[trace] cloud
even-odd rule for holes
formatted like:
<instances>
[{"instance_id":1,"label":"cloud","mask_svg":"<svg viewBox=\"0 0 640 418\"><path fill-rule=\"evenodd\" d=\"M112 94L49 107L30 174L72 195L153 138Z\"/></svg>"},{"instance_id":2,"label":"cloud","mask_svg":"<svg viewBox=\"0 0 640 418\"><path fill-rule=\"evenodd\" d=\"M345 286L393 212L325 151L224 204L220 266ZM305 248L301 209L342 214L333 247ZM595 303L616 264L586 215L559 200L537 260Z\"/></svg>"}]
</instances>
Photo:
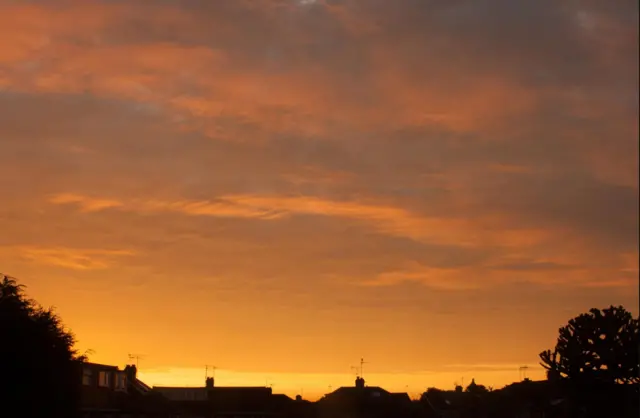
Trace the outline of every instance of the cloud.
<instances>
[{"instance_id":1,"label":"cloud","mask_svg":"<svg viewBox=\"0 0 640 418\"><path fill-rule=\"evenodd\" d=\"M170 212L193 216L231 217L275 220L294 215L305 215L344 218L360 222L383 234L408 238L423 242L436 242L440 244L453 244L461 246L492 243L496 244L498 240L524 242L536 241L534 230L529 232L527 237L518 238L519 233L525 235L523 230L503 231L492 230L470 222L464 218L448 217L431 217L421 216L403 208L386 205L373 201L344 201L323 199L310 196L231 195L220 196L214 200L192 201L177 200L173 201L149 200L116 201L112 199L71 194L60 194L50 197L49 202L56 205L73 204L77 205L84 211L99 211L111 208L143 212Z\"/></svg>"},{"instance_id":2,"label":"cloud","mask_svg":"<svg viewBox=\"0 0 640 418\"><path fill-rule=\"evenodd\" d=\"M27 246L9 246L7 247L0 247L0 255L7 257L17 257L25 259L35 263L74 270L98 270L110 268L115 260L122 257L134 256L134 252L126 250L82 249L78 248L65 248L61 247L55 248L31 247Z\"/></svg>"},{"instance_id":3,"label":"cloud","mask_svg":"<svg viewBox=\"0 0 640 418\"><path fill-rule=\"evenodd\" d=\"M495 223L501 219L486 218L485 222L470 222L461 217L432 218L398 207L381 205L371 201L334 201L302 196L232 195L219 197L213 200L193 201L176 200L172 201L146 200L116 201L112 199L66 194L52 196L48 202L57 205L77 205L83 212L100 212L113 209L141 213L171 213L189 216L256 220L266 222L278 222L283 230L292 230L281 223L290 218L310 216L346 220L358 223L362 227L386 236L409 239L423 245L450 246L449 252L466 248L478 250L485 249L491 251L471 264L460 263L446 257L438 264L438 259L433 257L425 263L412 261L400 269L384 267L373 271L373 277L354 276L353 279L367 286L388 286L408 282L417 282L435 289L466 290L518 280L524 280L544 284L593 285L593 278L602 275L601 286L618 286L627 280L628 255L623 258L614 253L609 255L601 254L597 262L584 259L586 249L579 244L580 237L566 237L558 243L558 235L562 229L554 233L549 226L539 230L527 230L509 223L508 219L502 223ZM612 269L617 265L617 274L611 275ZM558 256L558 248L565 252Z\"/></svg>"},{"instance_id":4,"label":"cloud","mask_svg":"<svg viewBox=\"0 0 640 418\"><path fill-rule=\"evenodd\" d=\"M564 101L569 83L592 81L603 58L593 52L594 45L575 16L594 5L570 6L547 1L518 5L496 0L491 14L467 1L448 6L413 2L326 4L303 9L270 2L219 4L185 3L181 8L165 4L150 8L128 3L100 2L62 9L50 6L7 5L3 14L13 29L8 43L20 45L27 55L7 51L6 61L35 68L26 72L5 71L4 77L12 89L72 93L88 91L103 97L118 97L150 104L192 119L186 124L204 129L212 136L239 139L237 133L221 132L206 120L230 114L270 131L288 131L308 135L326 134L335 129L375 130L381 126L438 125L464 132L503 125L509 120L558 100ZM359 37L351 25L356 20L376 29ZM244 21L243 30L226 23L232 17ZM544 37L532 35L543 21L546 29ZM77 39L88 29L96 35L78 43ZM600 39L611 32L611 25L603 27ZM632 41L618 34L618 44ZM12 15L22 16L18 21L9 22ZM550 82L529 80L536 77ZM82 25L68 25L82 20Z\"/></svg>"},{"instance_id":5,"label":"cloud","mask_svg":"<svg viewBox=\"0 0 640 418\"><path fill-rule=\"evenodd\" d=\"M599 266L591 264L579 258L574 260L582 264L562 264L568 257L553 257L537 259L514 259L513 253L518 251L513 247L506 251L497 251L472 264L460 265L445 265L440 267L419 262L405 262L405 266L398 266L394 269L381 272L371 279L362 279L361 284L365 286L384 287L395 286L407 283L416 283L427 288L446 291L472 291L484 288L493 288L511 283L533 283L540 286L556 289L561 286L582 287L616 288L632 286L633 278L632 273L623 267L624 262L620 260L613 261L612 265Z\"/></svg>"},{"instance_id":6,"label":"cloud","mask_svg":"<svg viewBox=\"0 0 640 418\"><path fill-rule=\"evenodd\" d=\"M50 202L54 204L78 204L84 212L90 212L99 211L104 209L121 207L122 203L116 200L104 199L88 199L82 196L71 194L60 194L51 198Z\"/></svg>"},{"instance_id":7,"label":"cloud","mask_svg":"<svg viewBox=\"0 0 640 418\"><path fill-rule=\"evenodd\" d=\"M125 202L109 199L94 198L72 194L60 194L51 197L49 202L56 205L77 204L84 212L95 212L113 208L143 212L172 212L195 216L231 217L267 219L276 219L283 215L271 209L262 209L248 205L235 204L232 199L223 197L216 201L168 201L152 200Z\"/></svg>"},{"instance_id":8,"label":"cloud","mask_svg":"<svg viewBox=\"0 0 640 418\"><path fill-rule=\"evenodd\" d=\"M484 285L470 277L465 278L461 273L461 269L445 268L420 267L405 271L397 271L385 272L380 274L372 280L363 281L361 285L368 286L379 286L384 287L397 285L406 282L416 282L428 288L451 291L470 290L477 289Z\"/></svg>"}]
</instances>

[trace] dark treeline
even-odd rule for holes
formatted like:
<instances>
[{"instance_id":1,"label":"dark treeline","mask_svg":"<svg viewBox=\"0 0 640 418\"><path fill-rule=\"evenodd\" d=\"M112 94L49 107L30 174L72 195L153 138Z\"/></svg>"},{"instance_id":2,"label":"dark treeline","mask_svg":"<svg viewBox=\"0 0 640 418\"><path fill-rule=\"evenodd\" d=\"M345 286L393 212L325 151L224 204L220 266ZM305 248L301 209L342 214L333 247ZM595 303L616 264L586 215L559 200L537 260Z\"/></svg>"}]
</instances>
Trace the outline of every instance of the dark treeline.
<instances>
[{"instance_id":1,"label":"dark treeline","mask_svg":"<svg viewBox=\"0 0 640 418\"><path fill-rule=\"evenodd\" d=\"M32 300L27 298L23 291L23 286L7 276L0 276L0 400L1 416L8 416L12 413L22 417L78 417L79 388L77 376L77 362L85 359L74 350L75 337L64 328L61 320L52 309L45 309Z\"/></svg>"},{"instance_id":2,"label":"dark treeline","mask_svg":"<svg viewBox=\"0 0 640 418\"><path fill-rule=\"evenodd\" d=\"M640 400L638 390L640 381L639 358L640 347L639 320L621 306L603 309L593 309L570 320L559 330L556 346L540 353L541 364L547 371L547 379L543 381L524 380L497 390L472 380L467 387L458 386L451 390L428 388L417 401L409 401L406 397L405 409L385 412L381 406L367 408L364 396L368 389L361 380L362 392L357 392L359 380L351 390L356 396L356 401L341 400L339 390L314 403L297 400L288 413L277 416L288 417L407 417L495 418L570 417L595 418L604 417L637 417ZM22 286L9 276L0 276L0 417L64 417L73 418L81 416L81 365L88 360L76 351L74 337L54 311L43 307L27 297ZM166 399L160 411L141 416L168 417L171 409Z\"/></svg>"}]
</instances>

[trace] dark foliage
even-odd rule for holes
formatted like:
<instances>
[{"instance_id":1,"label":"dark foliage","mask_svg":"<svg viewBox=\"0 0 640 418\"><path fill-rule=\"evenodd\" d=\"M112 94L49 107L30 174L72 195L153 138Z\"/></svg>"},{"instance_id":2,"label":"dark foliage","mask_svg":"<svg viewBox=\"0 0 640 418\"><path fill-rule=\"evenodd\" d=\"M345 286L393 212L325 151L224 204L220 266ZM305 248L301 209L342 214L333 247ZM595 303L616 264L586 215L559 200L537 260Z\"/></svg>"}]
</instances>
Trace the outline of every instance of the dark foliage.
<instances>
[{"instance_id":1,"label":"dark foliage","mask_svg":"<svg viewBox=\"0 0 640 418\"><path fill-rule=\"evenodd\" d=\"M612 306L604 310L592 309L587 313L570 320L569 324L559 329L559 336L554 351L546 350L540 354L541 364L548 372L549 380L556 380L562 378L568 378L575 381L592 382L627 383L636 383L640 382L638 349L639 339L639 320L633 318L631 314L622 307Z\"/></svg>"},{"instance_id":2,"label":"dark foliage","mask_svg":"<svg viewBox=\"0 0 640 418\"><path fill-rule=\"evenodd\" d=\"M26 297L21 286L12 278L2 275L0 279L0 403L5 417L60 417L71 418L76 416L79 396L79 373L78 360L84 360L73 350L74 336L63 328L60 318L50 309L45 309Z\"/></svg>"}]
</instances>

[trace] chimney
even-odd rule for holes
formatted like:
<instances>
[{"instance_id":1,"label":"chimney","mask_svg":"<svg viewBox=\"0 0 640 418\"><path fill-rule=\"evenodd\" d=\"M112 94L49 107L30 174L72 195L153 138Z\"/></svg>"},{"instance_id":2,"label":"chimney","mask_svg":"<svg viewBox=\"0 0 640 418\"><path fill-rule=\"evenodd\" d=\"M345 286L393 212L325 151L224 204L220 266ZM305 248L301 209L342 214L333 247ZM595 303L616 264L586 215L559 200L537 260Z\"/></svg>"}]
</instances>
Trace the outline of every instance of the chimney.
<instances>
[{"instance_id":1,"label":"chimney","mask_svg":"<svg viewBox=\"0 0 640 418\"><path fill-rule=\"evenodd\" d=\"M356 388L360 388L361 389L365 387L365 380L361 377L357 377L355 383Z\"/></svg>"},{"instance_id":2,"label":"chimney","mask_svg":"<svg viewBox=\"0 0 640 418\"><path fill-rule=\"evenodd\" d=\"M135 382L137 378L137 369L135 365L126 365L124 369L125 374L128 382Z\"/></svg>"},{"instance_id":3,"label":"chimney","mask_svg":"<svg viewBox=\"0 0 640 418\"><path fill-rule=\"evenodd\" d=\"M208 377L206 378L205 387L208 389L213 389L214 387L214 378L212 377Z\"/></svg>"}]
</instances>

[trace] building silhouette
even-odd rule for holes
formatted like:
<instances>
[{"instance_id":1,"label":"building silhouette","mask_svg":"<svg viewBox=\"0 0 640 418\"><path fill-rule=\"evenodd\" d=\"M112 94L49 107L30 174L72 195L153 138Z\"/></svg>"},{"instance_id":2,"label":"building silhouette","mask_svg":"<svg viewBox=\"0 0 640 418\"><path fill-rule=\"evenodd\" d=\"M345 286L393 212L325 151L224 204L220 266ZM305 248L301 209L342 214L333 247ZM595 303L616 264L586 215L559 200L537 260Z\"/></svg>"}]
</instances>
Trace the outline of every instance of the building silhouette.
<instances>
[{"instance_id":1,"label":"building silhouette","mask_svg":"<svg viewBox=\"0 0 640 418\"><path fill-rule=\"evenodd\" d=\"M317 402L318 416L324 418L402 418L415 416L413 404L407 393L393 393L376 386L366 386L364 378L358 376L355 381L355 386L341 387L326 395Z\"/></svg>"}]
</instances>

